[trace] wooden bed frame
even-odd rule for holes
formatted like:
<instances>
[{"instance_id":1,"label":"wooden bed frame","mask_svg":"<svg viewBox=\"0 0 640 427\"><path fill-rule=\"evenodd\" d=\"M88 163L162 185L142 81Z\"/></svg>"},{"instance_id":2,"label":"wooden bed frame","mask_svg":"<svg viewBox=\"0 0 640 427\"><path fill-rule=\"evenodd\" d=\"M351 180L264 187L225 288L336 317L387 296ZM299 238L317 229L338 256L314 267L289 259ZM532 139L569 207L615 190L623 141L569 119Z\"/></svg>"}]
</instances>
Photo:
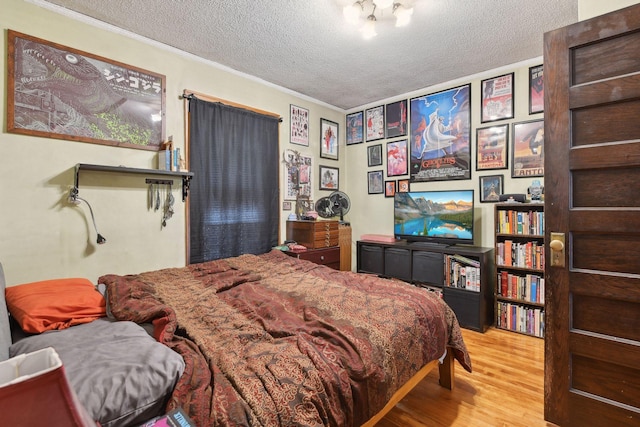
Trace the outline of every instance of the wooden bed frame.
<instances>
[{"instance_id":1,"label":"wooden bed frame","mask_svg":"<svg viewBox=\"0 0 640 427\"><path fill-rule=\"evenodd\" d=\"M422 368L398 390L394 394L384 408L361 426L364 427L373 427L389 412L421 381L437 366L439 367L439 373L440 377L439 382L442 387L453 390L454 383L455 367L453 353L452 349L447 348L447 353L442 363L437 360L432 361Z\"/></svg>"}]
</instances>

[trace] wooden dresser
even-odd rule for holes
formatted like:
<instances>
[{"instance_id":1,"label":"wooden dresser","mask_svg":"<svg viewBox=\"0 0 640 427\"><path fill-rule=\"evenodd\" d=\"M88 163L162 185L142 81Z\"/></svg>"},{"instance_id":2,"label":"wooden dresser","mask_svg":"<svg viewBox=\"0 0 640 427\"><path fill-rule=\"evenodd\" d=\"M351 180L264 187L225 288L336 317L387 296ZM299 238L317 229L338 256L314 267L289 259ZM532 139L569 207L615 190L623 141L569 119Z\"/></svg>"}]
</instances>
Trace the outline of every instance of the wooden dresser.
<instances>
[{"instance_id":1,"label":"wooden dresser","mask_svg":"<svg viewBox=\"0 0 640 427\"><path fill-rule=\"evenodd\" d=\"M346 224L339 224L339 235L340 257L340 270L345 271L351 271L352 243L352 234L350 225Z\"/></svg>"},{"instance_id":2,"label":"wooden dresser","mask_svg":"<svg viewBox=\"0 0 640 427\"><path fill-rule=\"evenodd\" d=\"M299 220L287 221L286 226L286 239L291 240L310 249L314 249L321 248L338 246L339 242L339 221L335 220L321 221Z\"/></svg>"},{"instance_id":3,"label":"wooden dresser","mask_svg":"<svg viewBox=\"0 0 640 427\"><path fill-rule=\"evenodd\" d=\"M341 265L340 252L340 246L314 249L309 249L305 251L298 252L294 251L284 251L287 255L301 259L313 262L320 265L325 265L336 270L340 270Z\"/></svg>"}]
</instances>

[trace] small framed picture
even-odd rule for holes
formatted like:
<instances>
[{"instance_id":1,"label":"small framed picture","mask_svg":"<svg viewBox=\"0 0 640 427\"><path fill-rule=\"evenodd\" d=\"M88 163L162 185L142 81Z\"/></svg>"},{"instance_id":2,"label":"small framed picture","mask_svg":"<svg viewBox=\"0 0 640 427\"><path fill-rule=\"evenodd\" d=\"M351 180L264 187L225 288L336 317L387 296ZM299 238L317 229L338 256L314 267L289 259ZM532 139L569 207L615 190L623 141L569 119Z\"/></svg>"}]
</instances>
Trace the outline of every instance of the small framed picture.
<instances>
[{"instance_id":1,"label":"small framed picture","mask_svg":"<svg viewBox=\"0 0 640 427\"><path fill-rule=\"evenodd\" d=\"M482 80L481 84L482 96L481 121L483 123L512 118L514 117L514 73L511 73L488 79Z\"/></svg>"},{"instance_id":2,"label":"small framed picture","mask_svg":"<svg viewBox=\"0 0 640 427\"><path fill-rule=\"evenodd\" d=\"M398 180L397 188L397 192L400 193L406 193L410 191L410 180L408 179L401 179L403 180Z\"/></svg>"},{"instance_id":3,"label":"small framed picture","mask_svg":"<svg viewBox=\"0 0 640 427\"><path fill-rule=\"evenodd\" d=\"M292 205L291 201L283 201L283 204L282 209L285 211L290 211L292 209Z\"/></svg>"},{"instance_id":4,"label":"small framed picture","mask_svg":"<svg viewBox=\"0 0 640 427\"><path fill-rule=\"evenodd\" d=\"M339 190L339 169L337 168L320 165L319 167L320 185L320 190Z\"/></svg>"},{"instance_id":5,"label":"small framed picture","mask_svg":"<svg viewBox=\"0 0 640 427\"><path fill-rule=\"evenodd\" d=\"M363 136L363 111L349 114L346 115L346 145L352 145L361 143L364 141Z\"/></svg>"},{"instance_id":6,"label":"small framed picture","mask_svg":"<svg viewBox=\"0 0 640 427\"><path fill-rule=\"evenodd\" d=\"M543 65L529 67L529 114L543 113L544 109L544 96L543 73Z\"/></svg>"},{"instance_id":7,"label":"small framed picture","mask_svg":"<svg viewBox=\"0 0 640 427\"><path fill-rule=\"evenodd\" d=\"M387 175L388 177L404 175L408 174L408 157L407 153L408 147L407 148L408 141L405 139L403 140L387 143Z\"/></svg>"},{"instance_id":8,"label":"small framed picture","mask_svg":"<svg viewBox=\"0 0 640 427\"><path fill-rule=\"evenodd\" d=\"M368 142L385 138L384 106L378 106L365 110L366 137L366 141Z\"/></svg>"},{"instance_id":9,"label":"small framed picture","mask_svg":"<svg viewBox=\"0 0 640 427\"><path fill-rule=\"evenodd\" d=\"M385 181L385 197L394 197L396 192L396 188L397 184L395 180L391 180L389 181Z\"/></svg>"},{"instance_id":10,"label":"small framed picture","mask_svg":"<svg viewBox=\"0 0 640 427\"><path fill-rule=\"evenodd\" d=\"M368 168L369 167L382 165L382 144L378 144L367 147Z\"/></svg>"},{"instance_id":11,"label":"small framed picture","mask_svg":"<svg viewBox=\"0 0 640 427\"><path fill-rule=\"evenodd\" d=\"M503 192L503 183L504 175L492 175L490 176L479 176L480 202L499 202L499 197Z\"/></svg>"},{"instance_id":12,"label":"small framed picture","mask_svg":"<svg viewBox=\"0 0 640 427\"><path fill-rule=\"evenodd\" d=\"M320 127L321 131L320 136L320 157L334 160L338 160L338 123L322 118L320 119Z\"/></svg>"},{"instance_id":13,"label":"small framed picture","mask_svg":"<svg viewBox=\"0 0 640 427\"><path fill-rule=\"evenodd\" d=\"M312 200L306 196L299 196L297 200L296 201L296 208L295 212L298 217L299 218L307 212L314 209L314 204Z\"/></svg>"},{"instance_id":14,"label":"small framed picture","mask_svg":"<svg viewBox=\"0 0 640 427\"><path fill-rule=\"evenodd\" d=\"M383 173L382 169L377 171L372 171L368 172L368 194L382 194L384 189L383 188Z\"/></svg>"},{"instance_id":15,"label":"small framed picture","mask_svg":"<svg viewBox=\"0 0 640 427\"><path fill-rule=\"evenodd\" d=\"M385 114L385 127L386 137L390 138L402 136L407 136L407 100L402 100L393 103L387 104Z\"/></svg>"},{"instance_id":16,"label":"small framed picture","mask_svg":"<svg viewBox=\"0 0 640 427\"><path fill-rule=\"evenodd\" d=\"M309 147L309 110L292 104L290 104L290 143Z\"/></svg>"},{"instance_id":17,"label":"small framed picture","mask_svg":"<svg viewBox=\"0 0 640 427\"><path fill-rule=\"evenodd\" d=\"M509 124L500 125L482 128L476 129L476 170L506 169L508 166L508 138Z\"/></svg>"},{"instance_id":18,"label":"small framed picture","mask_svg":"<svg viewBox=\"0 0 640 427\"><path fill-rule=\"evenodd\" d=\"M512 178L526 178L544 176L544 119L513 123L512 153Z\"/></svg>"}]
</instances>

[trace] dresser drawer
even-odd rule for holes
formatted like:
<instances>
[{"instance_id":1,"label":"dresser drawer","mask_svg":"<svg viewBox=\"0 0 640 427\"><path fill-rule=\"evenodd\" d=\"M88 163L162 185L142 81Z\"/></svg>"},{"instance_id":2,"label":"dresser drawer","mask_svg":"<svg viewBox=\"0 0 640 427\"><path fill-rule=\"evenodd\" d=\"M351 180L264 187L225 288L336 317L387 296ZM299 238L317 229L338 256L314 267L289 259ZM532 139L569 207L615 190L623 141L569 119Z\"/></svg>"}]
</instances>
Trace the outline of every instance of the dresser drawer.
<instances>
[{"instance_id":1,"label":"dresser drawer","mask_svg":"<svg viewBox=\"0 0 640 427\"><path fill-rule=\"evenodd\" d=\"M292 240L308 248L321 248L338 246L339 242L339 221L287 221L286 236L287 240Z\"/></svg>"},{"instance_id":2,"label":"dresser drawer","mask_svg":"<svg viewBox=\"0 0 640 427\"><path fill-rule=\"evenodd\" d=\"M340 268L340 247L328 247L330 248L310 249L306 250L308 251L298 252L286 251L285 253L290 256L309 261L320 265L324 265L339 270Z\"/></svg>"}]
</instances>

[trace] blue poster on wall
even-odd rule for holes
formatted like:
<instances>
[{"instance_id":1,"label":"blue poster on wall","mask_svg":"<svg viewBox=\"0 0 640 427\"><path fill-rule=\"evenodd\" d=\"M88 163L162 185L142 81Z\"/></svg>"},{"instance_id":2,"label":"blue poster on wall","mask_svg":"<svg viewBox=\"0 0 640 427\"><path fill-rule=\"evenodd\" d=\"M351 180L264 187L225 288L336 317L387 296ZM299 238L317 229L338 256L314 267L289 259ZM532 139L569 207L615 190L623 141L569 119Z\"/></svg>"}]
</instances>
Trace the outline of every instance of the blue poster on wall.
<instances>
[{"instance_id":1,"label":"blue poster on wall","mask_svg":"<svg viewBox=\"0 0 640 427\"><path fill-rule=\"evenodd\" d=\"M411 152L410 161L410 181L417 182L467 179L471 179L470 157L471 112L470 106L470 84L420 97L411 99L410 104Z\"/></svg>"}]
</instances>

